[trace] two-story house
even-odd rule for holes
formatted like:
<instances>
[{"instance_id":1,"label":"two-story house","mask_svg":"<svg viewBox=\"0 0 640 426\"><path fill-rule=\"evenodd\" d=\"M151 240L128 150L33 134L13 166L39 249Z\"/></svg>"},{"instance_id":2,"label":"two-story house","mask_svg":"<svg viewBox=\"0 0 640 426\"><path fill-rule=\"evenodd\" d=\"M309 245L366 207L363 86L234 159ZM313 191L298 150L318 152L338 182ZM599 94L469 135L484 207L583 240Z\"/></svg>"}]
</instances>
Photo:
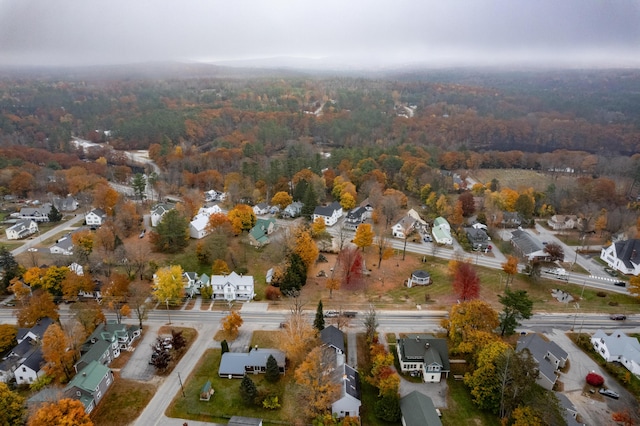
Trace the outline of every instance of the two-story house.
<instances>
[{"instance_id":1,"label":"two-story house","mask_svg":"<svg viewBox=\"0 0 640 426\"><path fill-rule=\"evenodd\" d=\"M294 201L283 209L282 214L283 217L294 218L300 216L302 209L304 205L303 203L298 201Z\"/></svg>"},{"instance_id":2,"label":"two-story house","mask_svg":"<svg viewBox=\"0 0 640 426\"><path fill-rule=\"evenodd\" d=\"M417 223L416 219L412 217L407 215L400 219L397 223L392 226L392 235L397 238L403 239L408 238L409 235L414 232Z\"/></svg>"},{"instance_id":3,"label":"two-story house","mask_svg":"<svg viewBox=\"0 0 640 426\"><path fill-rule=\"evenodd\" d=\"M330 227L336 224L339 219L343 216L343 212L342 207L339 202L334 202L326 206L317 206L314 211L312 220L313 218L314 222L316 219L321 218L324 220L326 226Z\"/></svg>"},{"instance_id":4,"label":"two-story house","mask_svg":"<svg viewBox=\"0 0 640 426\"><path fill-rule=\"evenodd\" d=\"M106 220L107 216L105 211L99 208L95 208L85 215L85 219L86 225L93 228L100 227Z\"/></svg>"},{"instance_id":5,"label":"two-story house","mask_svg":"<svg viewBox=\"0 0 640 426\"><path fill-rule=\"evenodd\" d=\"M217 205L212 205L206 207L200 208L196 215L190 223L189 228L189 234L191 238L197 239L201 239L209 234L208 228L209 218L212 214L220 213L222 212L221 208Z\"/></svg>"},{"instance_id":6,"label":"two-story house","mask_svg":"<svg viewBox=\"0 0 640 426\"><path fill-rule=\"evenodd\" d=\"M640 273L640 239L628 239L630 240L618 241L602 248L600 258L607 263L608 266L624 274L629 275L638 276Z\"/></svg>"},{"instance_id":7,"label":"two-story house","mask_svg":"<svg viewBox=\"0 0 640 426\"><path fill-rule=\"evenodd\" d=\"M424 382L439 382L443 376L447 378L450 371L450 367L447 344L445 339L436 338L432 335L410 334L407 337L399 339L397 345L397 350L400 367L403 373L419 372L422 376Z\"/></svg>"},{"instance_id":8,"label":"two-story house","mask_svg":"<svg viewBox=\"0 0 640 426\"><path fill-rule=\"evenodd\" d=\"M355 208L348 212L345 218L344 225L345 228L355 231L360 224L364 223L367 219L371 218L371 210L365 206L361 206Z\"/></svg>"},{"instance_id":9,"label":"two-story house","mask_svg":"<svg viewBox=\"0 0 640 426\"><path fill-rule=\"evenodd\" d=\"M253 276L240 275L235 272L232 272L228 275L212 275L210 278L210 283L213 293L212 300L218 300L233 301L237 300L244 301L252 300L255 294L254 291L254 281Z\"/></svg>"},{"instance_id":10,"label":"two-story house","mask_svg":"<svg viewBox=\"0 0 640 426\"><path fill-rule=\"evenodd\" d=\"M263 202L257 204L252 207L253 211L256 216L265 215L269 213L269 209L270 207L267 203Z\"/></svg>"},{"instance_id":11,"label":"two-story house","mask_svg":"<svg viewBox=\"0 0 640 426\"><path fill-rule=\"evenodd\" d=\"M249 242L251 246L258 247L262 247L270 242L269 235L271 235L275 229L276 223L275 219L273 218L266 219L262 218L258 218L255 225L249 232Z\"/></svg>"},{"instance_id":12,"label":"two-story house","mask_svg":"<svg viewBox=\"0 0 640 426\"><path fill-rule=\"evenodd\" d=\"M71 235L71 233L67 233L66 235L56 241L53 245L49 247L50 254L58 254L62 255L69 256L73 255L73 249L74 247Z\"/></svg>"},{"instance_id":13,"label":"two-story house","mask_svg":"<svg viewBox=\"0 0 640 426\"><path fill-rule=\"evenodd\" d=\"M518 352L528 350L532 357L538 364L538 369L539 373L536 382L541 386L548 390L552 390L557 380L558 375L557 371L565 366L568 359L568 354L553 341L547 341L543 339L537 333L530 333L520 338L517 343L516 350Z\"/></svg>"},{"instance_id":14,"label":"two-story house","mask_svg":"<svg viewBox=\"0 0 640 426\"><path fill-rule=\"evenodd\" d=\"M439 217L434 220L432 231L432 234L436 243L440 244L453 245L453 239L451 235L451 229L450 225L446 219L442 217Z\"/></svg>"},{"instance_id":15,"label":"two-story house","mask_svg":"<svg viewBox=\"0 0 640 426\"><path fill-rule=\"evenodd\" d=\"M72 212L78 209L79 204L73 196L69 195L66 197L54 197L52 200L53 204L59 212Z\"/></svg>"},{"instance_id":16,"label":"two-story house","mask_svg":"<svg viewBox=\"0 0 640 426\"><path fill-rule=\"evenodd\" d=\"M39 207L24 207L20 209L19 216L20 219L29 219L33 220L37 222L49 222L49 215L51 211L51 203L46 203Z\"/></svg>"},{"instance_id":17,"label":"two-story house","mask_svg":"<svg viewBox=\"0 0 640 426\"><path fill-rule=\"evenodd\" d=\"M591 337L591 342L594 350L608 362L617 362L621 364L630 371L633 375L640 375L640 343L637 338L628 336L621 330L616 330L608 335L602 330L597 330L595 334Z\"/></svg>"},{"instance_id":18,"label":"two-story house","mask_svg":"<svg viewBox=\"0 0 640 426\"><path fill-rule=\"evenodd\" d=\"M23 219L20 220L10 227L6 229L5 233L8 240L16 240L25 238L38 232L39 228L37 222L31 219Z\"/></svg>"},{"instance_id":19,"label":"two-story house","mask_svg":"<svg viewBox=\"0 0 640 426\"><path fill-rule=\"evenodd\" d=\"M480 251L486 251L489 247L489 243L490 239L485 230L481 228L475 227L465 227L464 230L468 240L471 245L473 250Z\"/></svg>"},{"instance_id":20,"label":"two-story house","mask_svg":"<svg viewBox=\"0 0 640 426\"><path fill-rule=\"evenodd\" d=\"M82 402L86 414L90 414L104 397L109 388L113 385L114 379L112 371L106 366L96 361L92 361L79 372L68 384L65 388L64 393L65 397L76 399Z\"/></svg>"},{"instance_id":21,"label":"two-story house","mask_svg":"<svg viewBox=\"0 0 640 426\"><path fill-rule=\"evenodd\" d=\"M165 214L169 211L175 208L175 205L167 203L160 203L153 206L150 211L150 222L152 227L156 227L160 222Z\"/></svg>"}]
</instances>

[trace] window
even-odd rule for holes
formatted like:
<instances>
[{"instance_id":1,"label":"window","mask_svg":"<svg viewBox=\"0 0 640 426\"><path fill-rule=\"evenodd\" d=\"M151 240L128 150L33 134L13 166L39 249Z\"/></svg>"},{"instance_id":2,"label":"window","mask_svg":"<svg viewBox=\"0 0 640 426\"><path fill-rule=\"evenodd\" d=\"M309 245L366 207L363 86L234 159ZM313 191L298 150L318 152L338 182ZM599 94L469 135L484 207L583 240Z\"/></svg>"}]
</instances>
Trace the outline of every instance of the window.
<instances>
[{"instance_id":1,"label":"window","mask_svg":"<svg viewBox=\"0 0 640 426\"><path fill-rule=\"evenodd\" d=\"M24 372L26 372L26 369L23 365L22 370Z\"/></svg>"},{"instance_id":2,"label":"window","mask_svg":"<svg viewBox=\"0 0 640 426\"><path fill-rule=\"evenodd\" d=\"M96 392L96 399L100 399L101 397L101 391L98 390L97 394Z\"/></svg>"}]
</instances>

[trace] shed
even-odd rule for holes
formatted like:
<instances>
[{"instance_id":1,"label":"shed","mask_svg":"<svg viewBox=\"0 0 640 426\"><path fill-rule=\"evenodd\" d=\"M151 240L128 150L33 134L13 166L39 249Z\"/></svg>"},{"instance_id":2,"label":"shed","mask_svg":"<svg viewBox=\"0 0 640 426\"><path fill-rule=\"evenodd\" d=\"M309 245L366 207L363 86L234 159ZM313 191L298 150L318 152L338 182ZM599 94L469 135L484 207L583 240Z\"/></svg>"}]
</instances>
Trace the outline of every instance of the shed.
<instances>
[{"instance_id":1,"label":"shed","mask_svg":"<svg viewBox=\"0 0 640 426\"><path fill-rule=\"evenodd\" d=\"M430 274L426 271L421 270L417 270L412 273L411 278L407 282L407 287L411 288L414 284L417 285L427 285L431 284L431 279Z\"/></svg>"},{"instance_id":2,"label":"shed","mask_svg":"<svg viewBox=\"0 0 640 426\"><path fill-rule=\"evenodd\" d=\"M212 387L211 382L209 379L202 388L200 392L200 400L203 401L209 401L211 397L214 393L215 391Z\"/></svg>"}]
</instances>

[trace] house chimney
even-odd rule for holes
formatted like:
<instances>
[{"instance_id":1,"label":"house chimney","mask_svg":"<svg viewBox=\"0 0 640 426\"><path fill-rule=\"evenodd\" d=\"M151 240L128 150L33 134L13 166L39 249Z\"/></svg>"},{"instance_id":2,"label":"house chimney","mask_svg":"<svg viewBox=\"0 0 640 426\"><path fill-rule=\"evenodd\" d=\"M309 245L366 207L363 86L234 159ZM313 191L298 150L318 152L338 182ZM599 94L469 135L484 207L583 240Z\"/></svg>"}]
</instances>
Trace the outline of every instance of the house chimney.
<instances>
[{"instance_id":1,"label":"house chimney","mask_svg":"<svg viewBox=\"0 0 640 426\"><path fill-rule=\"evenodd\" d=\"M430 344L431 343L427 342L425 344L425 349L429 349L430 348Z\"/></svg>"},{"instance_id":2,"label":"house chimney","mask_svg":"<svg viewBox=\"0 0 640 426\"><path fill-rule=\"evenodd\" d=\"M416 336L416 342L419 342L420 341L420 337L418 336Z\"/></svg>"},{"instance_id":3,"label":"house chimney","mask_svg":"<svg viewBox=\"0 0 640 426\"><path fill-rule=\"evenodd\" d=\"M82 375L84 377L86 377L86 372L83 372Z\"/></svg>"}]
</instances>

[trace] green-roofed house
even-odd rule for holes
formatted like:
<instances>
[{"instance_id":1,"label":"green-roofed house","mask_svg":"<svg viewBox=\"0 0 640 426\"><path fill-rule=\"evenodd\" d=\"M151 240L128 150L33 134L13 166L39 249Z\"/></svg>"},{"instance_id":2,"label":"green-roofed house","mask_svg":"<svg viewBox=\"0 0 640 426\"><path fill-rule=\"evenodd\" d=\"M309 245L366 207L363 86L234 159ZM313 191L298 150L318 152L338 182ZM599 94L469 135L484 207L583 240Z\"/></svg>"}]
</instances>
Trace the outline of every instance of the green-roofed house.
<instances>
[{"instance_id":1,"label":"green-roofed house","mask_svg":"<svg viewBox=\"0 0 640 426\"><path fill-rule=\"evenodd\" d=\"M415 390L400 399L400 405L402 416L402 426L442 426L442 423L431 398Z\"/></svg>"},{"instance_id":2,"label":"green-roofed house","mask_svg":"<svg viewBox=\"0 0 640 426\"><path fill-rule=\"evenodd\" d=\"M450 371L450 367L447 344L445 339L437 338L431 335L409 334L407 337L398 339L397 350L401 371L405 373L419 372L423 377L424 382L436 383L441 381L442 376L447 377Z\"/></svg>"},{"instance_id":3,"label":"green-roofed house","mask_svg":"<svg viewBox=\"0 0 640 426\"><path fill-rule=\"evenodd\" d=\"M97 406L113 383L114 380L112 371L106 366L96 361L92 361L75 376L67 385L64 392L66 397L80 400L83 404L86 413L89 414Z\"/></svg>"},{"instance_id":4,"label":"green-roofed house","mask_svg":"<svg viewBox=\"0 0 640 426\"><path fill-rule=\"evenodd\" d=\"M432 231L432 234L436 242L436 243L449 245L453 244L453 239L451 235L451 229L450 225L446 219L442 217L439 217L434 220Z\"/></svg>"},{"instance_id":5,"label":"green-roofed house","mask_svg":"<svg viewBox=\"0 0 640 426\"><path fill-rule=\"evenodd\" d=\"M258 218L255 225L249 232L249 241L252 246L258 247L262 247L270 242L269 236L275 229L275 225L276 223L274 218Z\"/></svg>"}]
</instances>

